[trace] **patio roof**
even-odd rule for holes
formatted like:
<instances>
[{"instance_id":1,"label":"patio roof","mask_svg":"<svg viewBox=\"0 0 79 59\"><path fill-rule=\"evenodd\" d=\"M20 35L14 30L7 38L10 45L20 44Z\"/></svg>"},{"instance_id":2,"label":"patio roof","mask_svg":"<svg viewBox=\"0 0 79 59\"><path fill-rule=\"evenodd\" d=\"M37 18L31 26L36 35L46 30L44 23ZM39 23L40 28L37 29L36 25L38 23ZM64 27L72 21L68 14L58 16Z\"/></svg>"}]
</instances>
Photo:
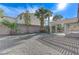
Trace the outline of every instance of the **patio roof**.
<instances>
[{"instance_id":1,"label":"patio roof","mask_svg":"<svg viewBox=\"0 0 79 59\"><path fill-rule=\"evenodd\" d=\"M68 19L60 20L55 21L55 24L65 24L74 23L78 22L78 18L72 18Z\"/></svg>"}]
</instances>

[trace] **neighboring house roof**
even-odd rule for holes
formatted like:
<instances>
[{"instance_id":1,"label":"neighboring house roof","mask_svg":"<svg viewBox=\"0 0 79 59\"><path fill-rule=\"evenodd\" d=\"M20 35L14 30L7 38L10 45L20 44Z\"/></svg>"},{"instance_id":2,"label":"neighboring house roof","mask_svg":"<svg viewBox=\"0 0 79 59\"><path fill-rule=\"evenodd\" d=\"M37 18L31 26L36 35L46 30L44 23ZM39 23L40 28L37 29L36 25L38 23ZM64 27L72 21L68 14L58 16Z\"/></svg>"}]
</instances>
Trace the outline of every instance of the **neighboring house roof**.
<instances>
[{"instance_id":1,"label":"neighboring house roof","mask_svg":"<svg viewBox=\"0 0 79 59\"><path fill-rule=\"evenodd\" d=\"M74 23L78 22L78 18L68 18L70 19L58 20L54 22L57 24L62 24L60 23L65 24Z\"/></svg>"},{"instance_id":2,"label":"neighboring house roof","mask_svg":"<svg viewBox=\"0 0 79 59\"><path fill-rule=\"evenodd\" d=\"M1 22L3 20L7 20L11 22L16 22L15 18L7 16L4 16L0 17Z\"/></svg>"},{"instance_id":3,"label":"neighboring house roof","mask_svg":"<svg viewBox=\"0 0 79 59\"><path fill-rule=\"evenodd\" d=\"M73 31L74 30L79 30L79 26L73 26L68 29Z\"/></svg>"}]
</instances>

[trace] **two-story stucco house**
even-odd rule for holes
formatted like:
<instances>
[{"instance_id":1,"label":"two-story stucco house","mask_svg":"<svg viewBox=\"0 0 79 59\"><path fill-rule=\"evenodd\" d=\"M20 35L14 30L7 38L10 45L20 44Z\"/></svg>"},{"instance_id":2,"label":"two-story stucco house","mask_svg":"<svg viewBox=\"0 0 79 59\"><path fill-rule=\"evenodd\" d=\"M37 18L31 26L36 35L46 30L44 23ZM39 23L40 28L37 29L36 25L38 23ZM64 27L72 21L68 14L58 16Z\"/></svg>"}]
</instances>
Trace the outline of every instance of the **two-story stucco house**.
<instances>
[{"instance_id":1,"label":"two-story stucco house","mask_svg":"<svg viewBox=\"0 0 79 59\"><path fill-rule=\"evenodd\" d=\"M23 13L19 15L15 18L7 16L4 16L0 17L0 21L4 20L4 19L9 21L12 22L16 22L18 27L17 26L18 32L16 33L23 33L21 34L25 33L28 33L39 32L40 28L39 29L40 23L40 22L38 18L32 13L28 14L30 15L31 22L30 20L31 25L27 26L25 24L24 18L23 17L25 13ZM1 34L5 35L3 34L9 34L10 29L5 26L1 24L0 25L0 34L3 35Z\"/></svg>"}]
</instances>

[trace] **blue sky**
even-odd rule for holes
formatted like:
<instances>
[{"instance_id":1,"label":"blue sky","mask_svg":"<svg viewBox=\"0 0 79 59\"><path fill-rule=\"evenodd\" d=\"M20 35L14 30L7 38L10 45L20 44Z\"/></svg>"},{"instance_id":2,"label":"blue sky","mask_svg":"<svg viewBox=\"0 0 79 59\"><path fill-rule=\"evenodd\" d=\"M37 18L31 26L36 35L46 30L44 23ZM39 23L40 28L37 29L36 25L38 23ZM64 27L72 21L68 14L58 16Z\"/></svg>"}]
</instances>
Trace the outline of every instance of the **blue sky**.
<instances>
[{"instance_id":1,"label":"blue sky","mask_svg":"<svg viewBox=\"0 0 79 59\"><path fill-rule=\"evenodd\" d=\"M47 8L45 9L50 9L53 13L53 15L58 14L64 15L62 16L65 18L70 18L77 17L77 6L78 8L77 3L0 3L0 9L1 7L4 11L5 16L8 16L15 17L21 13L27 11L25 10L29 10L30 13L34 13L38 8L39 10L39 6L40 8L41 6Z\"/></svg>"}]
</instances>

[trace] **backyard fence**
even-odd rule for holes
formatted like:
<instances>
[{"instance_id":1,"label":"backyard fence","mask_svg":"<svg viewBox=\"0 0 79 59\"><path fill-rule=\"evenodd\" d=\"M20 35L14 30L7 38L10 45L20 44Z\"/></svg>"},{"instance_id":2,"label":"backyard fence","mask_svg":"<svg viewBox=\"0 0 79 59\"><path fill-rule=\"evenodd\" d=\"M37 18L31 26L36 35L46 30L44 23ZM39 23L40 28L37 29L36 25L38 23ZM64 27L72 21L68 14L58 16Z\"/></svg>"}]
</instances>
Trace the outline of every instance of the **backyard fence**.
<instances>
[{"instance_id":1,"label":"backyard fence","mask_svg":"<svg viewBox=\"0 0 79 59\"><path fill-rule=\"evenodd\" d=\"M17 26L17 30L16 34L21 34L32 33L36 33L40 31L40 26L36 25L31 25L27 26L23 24L18 24ZM9 35L11 30L12 29L10 29L7 27L3 25L0 25L0 35Z\"/></svg>"}]
</instances>

